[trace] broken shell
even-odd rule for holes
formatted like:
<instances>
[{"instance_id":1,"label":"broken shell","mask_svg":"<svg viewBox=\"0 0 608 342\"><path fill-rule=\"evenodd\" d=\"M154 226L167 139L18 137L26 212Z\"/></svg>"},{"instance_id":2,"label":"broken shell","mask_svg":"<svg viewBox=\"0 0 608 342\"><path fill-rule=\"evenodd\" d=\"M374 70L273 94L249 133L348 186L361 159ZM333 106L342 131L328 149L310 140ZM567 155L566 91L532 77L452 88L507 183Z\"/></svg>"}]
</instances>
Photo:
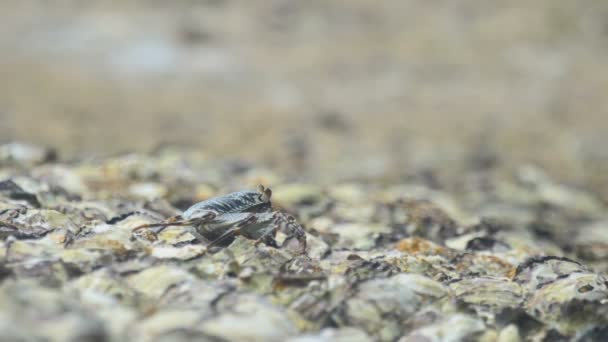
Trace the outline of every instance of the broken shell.
<instances>
[{"instance_id":1,"label":"broken shell","mask_svg":"<svg viewBox=\"0 0 608 342\"><path fill-rule=\"evenodd\" d=\"M451 283L449 286L456 298L468 304L479 306L490 307L496 309L501 309L511 307L518 307L521 303L523 299L523 295L521 287L516 283L504 278L499 278L481 277L479 278L465 279Z\"/></svg>"},{"instance_id":2,"label":"broken shell","mask_svg":"<svg viewBox=\"0 0 608 342\"><path fill-rule=\"evenodd\" d=\"M191 274L179 268L166 265L161 265L146 269L136 274L132 275L127 278L127 284L137 291L151 298L159 299L167 289L180 283L194 280L194 276Z\"/></svg>"},{"instance_id":3,"label":"broken shell","mask_svg":"<svg viewBox=\"0 0 608 342\"><path fill-rule=\"evenodd\" d=\"M481 335L485 328L485 326L482 321L466 315L460 314L455 314L438 322L415 330L407 335L399 339L399 342L432 341L445 341L454 342L466 340L473 340Z\"/></svg>"},{"instance_id":4,"label":"broken shell","mask_svg":"<svg viewBox=\"0 0 608 342\"><path fill-rule=\"evenodd\" d=\"M344 303L343 316L344 324L364 327L366 331L379 337L383 340L392 340L400 335L402 320L413 314L423 306L446 295L447 289L441 284L423 276L411 274L398 274L391 277L377 279L373 278L358 285L356 294Z\"/></svg>"},{"instance_id":5,"label":"broken shell","mask_svg":"<svg viewBox=\"0 0 608 342\"><path fill-rule=\"evenodd\" d=\"M221 309L222 306L229 305L231 309L218 316L204 322L201 326L207 334L224 339L238 341L238 340L257 341L282 341L295 334L297 330L291 321L286 318L286 313L260 297L249 295L233 295L221 299L218 305Z\"/></svg>"}]
</instances>

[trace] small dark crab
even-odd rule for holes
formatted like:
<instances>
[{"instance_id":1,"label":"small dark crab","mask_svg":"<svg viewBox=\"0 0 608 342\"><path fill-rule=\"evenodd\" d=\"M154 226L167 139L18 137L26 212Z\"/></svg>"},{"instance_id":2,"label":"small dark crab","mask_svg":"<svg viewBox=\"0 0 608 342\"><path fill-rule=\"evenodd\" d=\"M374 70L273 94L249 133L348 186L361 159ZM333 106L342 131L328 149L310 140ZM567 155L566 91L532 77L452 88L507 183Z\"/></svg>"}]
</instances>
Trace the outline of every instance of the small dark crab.
<instances>
[{"instance_id":1,"label":"small dark crab","mask_svg":"<svg viewBox=\"0 0 608 342\"><path fill-rule=\"evenodd\" d=\"M228 245L239 235L256 241L256 245L262 242L273 247L278 247L274 237L280 229L287 237L283 243L283 246L293 239L297 240L300 249L303 254L306 248L306 236L304 230L293 217L279 211L273 211L270 200L272 193L270 189L259 184L257 191L241 191L209 199L195 204L186 210L183 214L169 218L165 222L141 225L133 229L133 232L148 228L162 228L153 234L156 235L165 228L171 226L181 226L188 227L187 231L203 243L207 243L207 250L212 247L217 246L223 247Z\"/></svg>"}]
</instances>

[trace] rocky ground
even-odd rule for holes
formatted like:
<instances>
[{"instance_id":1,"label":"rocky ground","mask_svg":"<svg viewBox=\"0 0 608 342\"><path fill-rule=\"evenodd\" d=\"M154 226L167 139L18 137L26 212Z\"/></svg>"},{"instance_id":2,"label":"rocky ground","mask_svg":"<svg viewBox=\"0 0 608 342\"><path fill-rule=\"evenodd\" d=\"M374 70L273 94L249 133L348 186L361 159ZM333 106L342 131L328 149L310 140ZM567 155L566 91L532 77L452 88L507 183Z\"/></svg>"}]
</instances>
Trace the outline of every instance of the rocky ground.
<instances>
[{"instance_id":1,"label":"rocky ground","mask_svg":"<svg viewBox=\"0 0 608 342\"><path fill-rule=\"evenodd\" d=\"M483 0L332 0L72 1L0 0L0 341L210 340L217 341L602 341L608 332L608 151L607 0L550 0L494 2ZM306 232L307 248L303 253L282 233L277 248L238 237L228 246L208 250L180 227L132 232L133 228L177 215L194 203L238 190L255 190L259 183L271 188L274 208L296 218Z\"/></svg>"},{"instance_id":2,"label":"rocky ground","mask_svg":"<svg viewBox=\"0 0 608 342\"><path fill-rule=\"evenodd\" d=\"M434 183L432 177L420 177L391 184L357 181L343 182L326 186L299 182L259 165L209 158L194 150L167 147L150 154L126 154L113 157L63 162L51 151L31 145L11 144L0 146L0 340L101 341L110 340L175 341L335 341L556 341L561 340L598 341L608 333L608 242L607 206L593 194L557 183L538 168L523 167L506 178L485 168L466 175L466 182L448 191ZM307 247L304 252L288 244L276 249L239 236L229 246L208 250L180 227L167 228L152 239L149 232L132 233L132 229L142 224L158 222L175 215L197 201L243 189L254 189L258 183L271 187L273 208L293 215L306 231Z\"/></svg>"}]
</instances>

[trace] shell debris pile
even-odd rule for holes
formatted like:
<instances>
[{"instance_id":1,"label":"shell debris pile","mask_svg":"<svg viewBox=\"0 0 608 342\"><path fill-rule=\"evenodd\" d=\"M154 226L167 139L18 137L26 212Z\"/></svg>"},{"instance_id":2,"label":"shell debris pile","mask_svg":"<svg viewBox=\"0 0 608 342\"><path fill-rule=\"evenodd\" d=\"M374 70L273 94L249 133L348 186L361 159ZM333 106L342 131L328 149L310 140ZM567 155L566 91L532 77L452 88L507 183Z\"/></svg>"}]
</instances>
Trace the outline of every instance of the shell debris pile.
<instances>
[{"instance_id":1,"label":"shell debris pile","mask_svg":"<svg viewBox=\"0 0 608 342\"><path fill-rule=\"evenodd\" d=\"M527 167L510 176L493 174L467 175L467 186L435 187L420 181L395 184L354 180L331 185L303 183L263 167L242 162L210 160L202 153L168 148L149 154L130 154L102 159L60 162L48 151L31 146L21 149L17 159L10 152L16 145L0 147L0 248L0 340L97 341L111 340L166 341L335 341L547 341L566 340L595 341L608 334L608 212L605 204L589 193L557 183L538 169ZM260 183L273 188L272 206L294 216L306 231L307 248L303 254L288 248L271 247L239 236L229 245L200 256L205 247L181 227L168 227L152 240L132 233L132 228L175 216L196 202L238 190L253 189Z\"/></svg>"}]
</instances>

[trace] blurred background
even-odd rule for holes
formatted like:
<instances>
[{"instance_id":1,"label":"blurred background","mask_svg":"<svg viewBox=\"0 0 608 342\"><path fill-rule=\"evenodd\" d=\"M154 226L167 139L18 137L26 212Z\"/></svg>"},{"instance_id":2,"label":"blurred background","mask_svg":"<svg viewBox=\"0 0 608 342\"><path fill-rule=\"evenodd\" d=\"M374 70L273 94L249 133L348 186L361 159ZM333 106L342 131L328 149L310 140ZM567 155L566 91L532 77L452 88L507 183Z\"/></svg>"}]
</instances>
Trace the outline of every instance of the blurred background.
<instances>
[{"instance_id":1,"label":"blurred background","mask_svg":"<svg viewBox=\"0 0 608 342\"><path fill-rule=\"evenodd\" d=\"M415 173L457 179L475 169L511 172L524 163L541 166L551 175L574 185L595 189L608 199L608 2L604 0L557 1L416 0L370 0L248 1L244 0L168 1L55 1L6 0L0 2L0 136L2 141L17 140L57 147L61 158L100 156L128 151L147 152L167 144L185 145L213 157L247 160L291 173L295 177L323 182L346 179L400 180Z\"/></svg>"}]
</instances>

